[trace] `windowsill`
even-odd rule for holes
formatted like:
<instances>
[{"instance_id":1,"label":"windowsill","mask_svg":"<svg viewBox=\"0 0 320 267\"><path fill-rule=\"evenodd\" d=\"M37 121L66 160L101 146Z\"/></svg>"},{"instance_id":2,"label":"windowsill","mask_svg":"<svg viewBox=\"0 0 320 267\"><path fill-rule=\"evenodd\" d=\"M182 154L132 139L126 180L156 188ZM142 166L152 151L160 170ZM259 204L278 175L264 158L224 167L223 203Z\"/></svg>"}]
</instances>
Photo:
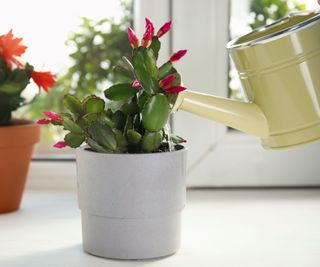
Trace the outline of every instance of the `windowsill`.
<instances>
[{"instance_id":1,"label":"windowsill","mask_svg":"<svg viewBox=\"0 0 320 267\"><path fill-rule=\"evenodd\" d=\"M78 267L91 266L143 266L199 266L203 267L220 266L235 266L239 267L262 266L280 267L285 266L296 267L306 266L311 267L320 265L320 257L319 253L320 241L319 227L320 221L320 189L260 190L223 190L189 190L187 195L188 203L183 216L182 246L177 254L164 259L148 261L120 261L98 258L83 252L81 246L81 222L75 193L62 191L56 192L30 191L26 192L21 210L17 212L0 216L0 266L21 267L51 267L55 266L64 267L74 266Z\"/></svg>"}]
</instances>

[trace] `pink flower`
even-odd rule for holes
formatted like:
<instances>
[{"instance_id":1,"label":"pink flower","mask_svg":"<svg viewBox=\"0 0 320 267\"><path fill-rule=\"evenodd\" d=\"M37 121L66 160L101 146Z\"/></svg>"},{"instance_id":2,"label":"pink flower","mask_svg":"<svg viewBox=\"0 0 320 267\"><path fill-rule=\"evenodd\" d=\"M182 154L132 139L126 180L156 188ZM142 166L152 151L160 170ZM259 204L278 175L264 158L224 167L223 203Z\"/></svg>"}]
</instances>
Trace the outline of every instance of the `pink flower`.
<instances>
[{"instance_id":1,"label":"pink flower","mask_svg":"<svg viewBox=\"0 0 320 267\"><path fill-rule=\"evenodd\" d=\"M63 117L59 114L55 113L56 112L45 111L44 114L51 120L57 122L61 122L63 121Z\"/></svg>"},{"instance_id":2,"label":"pink flower","mask_svg":"<svg viewBox=\"0 0 320 267\"><path fill-rule=\"evenodd\" d=\"M66 147L67 145L65 141L61 141L57 142L57 143L53 145L53 147L61 149L62 148Z\"/></svg>"},{"instance_id":3,"label":"pink flower","mask_svg":"<svg viewBox=\"0 0 320 267\"><path fill-rule=\"evenodd\" d=\"M169 60L171 63L172 61L172 63L177 61L181 59L187 52L187 50L180 50L177 52L172 54Z\"/></svg>"},{"instance_id":4,"label":"pink flower","mask_svg":"<svg viewBox=\"0 0 320 267\"><path fill-rule=\"evenodd\" d=\"M37 123L38 124L42 125L47 124L49 124L51 121L51 119L47 118L42 118L38 120Z\"/></svg>"},{"instance_id":5,"label":"pink flower","mask_svg":"<svg viewBox=\"0 0 320 267\"><path fill-rule=\"evenodd\" d=\"M159 38L169 31L171 28L172 24L172 20L169 20L171 21L165 23L159 30L157 33L157 37Z\"/></svg>"},{"instance_id":6,"label":"pink flower","mask_svg":"<svg viewBox=\"0 0 320 267\"><path fill-rule=\"evenodd\" d=\"M171 87L171 83L174 81L175 77L175 75L173 74L171 74L167 76L163 79L159 81L159 86L164 89L167 89Z\"/></svg>"},{"instance_id":7,"label":"pink flower","mask_svg":"<svg viewBox=\"0 0 320 267\"><path fill-rule=\"evenodd\" d=\"M132 47L133 48L138 48L140 43L139 44L139 39L137 37L135 33L131 27L129 27L127 33L128 31L128 36L130 44Z\"/></svg>"},{"instance_id":8,"label":"pink flower","mask_svg":"<svg viewBox=\"0 0 320 267\"><path fill-rule=\"evenodd\" d=\"M137 79L135 80L134 81L132 85L133 88L138 89L140 88L140 84L138 80Z\"/></svg>"},{"instance_id":9,"label":"pink flower","mask_svg":"<svg viewBox=\"0 0 320 267\"><path fill-rule=\"evenodd\" d=\"M182 91L186 90L186 88L182 86L178 85L172 85L172 83L175 79L176 78L174 74L170 74L163 79L159 81L159 85L166 93L167 94L177 94L181 92Z\"/></svg>"},{"instance_id":10,"label":"pink flower","mask_svg":"<svg viewBox=\"0 0 320 267\"><path fill-rule=\"evenodd\" d=\"M151 24L148 24L146 27L145 33L144 33L142 41L142 45L146 47L147 49L151 44L153 35L152 37L152 29Z\"/></svg>"},{"instance_id":11,"label":"pink flower","mask_svg":"<svg viewBox=\"0 0 320 267\"><path fill-rule=\"evenodd\" d=\"M53 121L56 122L61 123L63 121L63 117L60 115L54 112L46 111L43 113L48 117L46 118L42 118L37 121L37 124L48 124Z\"/></svg>"},{"instance_id":12,"label":"pink flower","mask_svg":"<svg viewBox=\"0 0 320 267\"><path fill-rule=\"evenodd\" d=\"M145 19L146 27L147 28L150 24L150 30L152 38L154 35L154 30L155 32L154 26L151 20L150 19L146 17Z\"/></svg>"},{"instance_id":13,"label":"pink flower","mask_svg":"<svg viewBox=\"0 0 320 267\"><path fill-rule=\"evenodd\" d=\"M171 86L171 87L165 90L167 94L177 94L187 89L188 88L178 85L174 85L176 86Z\"/></svg>"}]
</instances>

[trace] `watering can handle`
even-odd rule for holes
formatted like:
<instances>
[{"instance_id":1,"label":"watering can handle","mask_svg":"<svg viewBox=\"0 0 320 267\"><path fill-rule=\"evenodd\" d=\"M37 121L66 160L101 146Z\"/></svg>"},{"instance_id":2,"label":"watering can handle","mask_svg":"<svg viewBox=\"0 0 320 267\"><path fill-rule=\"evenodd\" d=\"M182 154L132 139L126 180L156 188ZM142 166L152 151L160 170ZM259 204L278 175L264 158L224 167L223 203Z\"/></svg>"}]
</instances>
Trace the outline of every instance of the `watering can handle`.
<instances>
[{"instance_id":1,"label":"watering can handle","mask_svg":"<svg viewBox=\"0 0 320 267\"><path fill-rule=\"evenodd\" d=\"M269 127L265 116L259 107L255 104L251 102L243 102L225 98L210 95L187 90L180 93L172 110L174 113L177 109L181 109L214 121L219 122L236 129L262 138L269 138Z\"/></svg>"}]
</instances>

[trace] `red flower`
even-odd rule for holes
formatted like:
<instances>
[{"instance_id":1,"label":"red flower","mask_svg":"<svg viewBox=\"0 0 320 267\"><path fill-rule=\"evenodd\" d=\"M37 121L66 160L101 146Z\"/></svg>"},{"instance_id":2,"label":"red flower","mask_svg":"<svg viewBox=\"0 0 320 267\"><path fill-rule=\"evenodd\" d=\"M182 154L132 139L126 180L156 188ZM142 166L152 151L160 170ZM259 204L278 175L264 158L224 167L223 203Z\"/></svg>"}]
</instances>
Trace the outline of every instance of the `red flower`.
<instances>
[{"instance_id":1,"label":"red flower","mask_svg":"<svg viewBox=\"0 0 320 267\"><path fill-rule=\"evenodd\" d=\"M42 118L37 121L38 124L48 124L52 121L60 123L63 121L63 117L59 114L55 113L56 112L44 111L46 112L42 112L48 117L46 118Z\"/></svg>"},{"instance_id":2,"label":"red flower","mask_svg":"<svg viewBox=\"0 0 320 267\"><path fill-rule=\"evenodd\" d=\"M27 47L19 43L22 41L22 38L14 38L11 29L7 34L3 35L0 36L0 54L10 69L12 67L12 63L19 67L22 67L23 65L21 62L16 59L16 57L20 57L25 51Z\"/></svg>"},{"instance_id":3,"label":"red flower","mask_svg":"<svg viewBox=\"0 0 320 267\"><path fill-rule=\"evenodd\" d=\"M149 25L146 25L146 29L144 35L143 34L142 45L145 46L147 48L151 45L152 41L152 28L151 24L147 24Z\"/></svg>"},{"instance_id":4,"label":"red flower","mask_svg":"<svg viewBox=\"0 0 320 267\"><path fill-rule=\"evenodd\" d=\"M132 28L130 27L129 26L127 33L128 31L128 36L130 44L132 47L133 48L138 48L139 46L139 40L136 35Z\"/></svg>"},{"instance_id":5,"label":"red flower","mask_svg":"<svg viewBox=\"0 0 320 267\"><path fill-rule=\"evenodd\" d=\"M187 52L187 50L179 50L179 51L171 55L170 60L169 58L170 63L171 61L172 63L177 61L181 59Z\"/></svg>"},{"instance_id":6,"label":"red flower","mask_svg":"<svg viewBox=\"0 0 320 267\"><path fill-rule=\"evenodd\" d=\"M140 84L138 80L137 79L135 80L134 81L132 85L133 88L138 89L140 88Z\"/></svg>"},{"instance_id":7,"label":"red flower","mask_svg":"<svg viewBox=\"0 0 320 267\"><path fill-rule=\"evenodd\" d=\"M57 143L53 145L53 147L61 149L62 148L66 147L67 145L65 141L61 141L57 142Z\"/></svg>"},{"instance_id":8,"label":"red flower","mask_svg":"<svg viewBox=\"0 0 320 267\"><path fill-rule=\"evenodd\" d=\"M175 77L175 75L173 74L171 74L167 76L163 79L159 81L159 86L164 89L167 89L171 87L171 83L174 81Z\"/></svg>"},{"instance_id":9,"label":"red flower","mask_svg":"<svg viewBox=\"0 0 320 267\"><path fill-rule=\"evenodd\" d=\"M172 24L172 20L169 20L171 21L165 23L159 30L157 33L157 37L159 38L169 31L171 28Z\"/></svg>"},{"instance_id":10,"label":"red flower","mask_svg":"<svg viewBox=\"0 0 320 267\"><path fill-rule=\"evenodd\" d=\"M152 38L154 36L154 32L155 30L154 26L152 22L149 18L146 17L145 19L146 27L147 28L149 24L150 26L150 30Z\"/></svg>"},{"instance_id":11,"label":"red flower","mask_svg":"<svg viewBox=\"0 0 320 267\"><path fill-rule=\"evenodd\" d=\"M37 72L33 71L31 74L31 76L33 80L38 86L40 88L42 87L47 93L49 89L55 85L55 78L53 74L50 73L52 72Z\"/></svg>"}]
</instances>

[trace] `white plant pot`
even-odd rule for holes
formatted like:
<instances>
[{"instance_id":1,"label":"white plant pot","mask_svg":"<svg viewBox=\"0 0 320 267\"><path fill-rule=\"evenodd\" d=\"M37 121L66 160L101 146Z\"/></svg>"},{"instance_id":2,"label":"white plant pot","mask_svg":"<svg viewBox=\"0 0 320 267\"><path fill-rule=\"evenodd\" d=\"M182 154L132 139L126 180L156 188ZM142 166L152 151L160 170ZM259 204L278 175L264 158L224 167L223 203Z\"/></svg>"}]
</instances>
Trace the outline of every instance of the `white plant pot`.
<instances>
[{"instance_id":1,"label":"white plant pot","mask_svg":"<svg viewBox=\"0 0 320 267\"><path fill-rule=\"evenodd\" d=\"M77 171L79 202L82 216L83 247L86 252L102 257L122 259L143 259L161 257L173 254L177 251L180 245L181 213L185 205L186 189L186 148L173 152L136 154L107 154L93 152L79 147L76 152L77 156Z\"/></svg>"}]
</instances>

